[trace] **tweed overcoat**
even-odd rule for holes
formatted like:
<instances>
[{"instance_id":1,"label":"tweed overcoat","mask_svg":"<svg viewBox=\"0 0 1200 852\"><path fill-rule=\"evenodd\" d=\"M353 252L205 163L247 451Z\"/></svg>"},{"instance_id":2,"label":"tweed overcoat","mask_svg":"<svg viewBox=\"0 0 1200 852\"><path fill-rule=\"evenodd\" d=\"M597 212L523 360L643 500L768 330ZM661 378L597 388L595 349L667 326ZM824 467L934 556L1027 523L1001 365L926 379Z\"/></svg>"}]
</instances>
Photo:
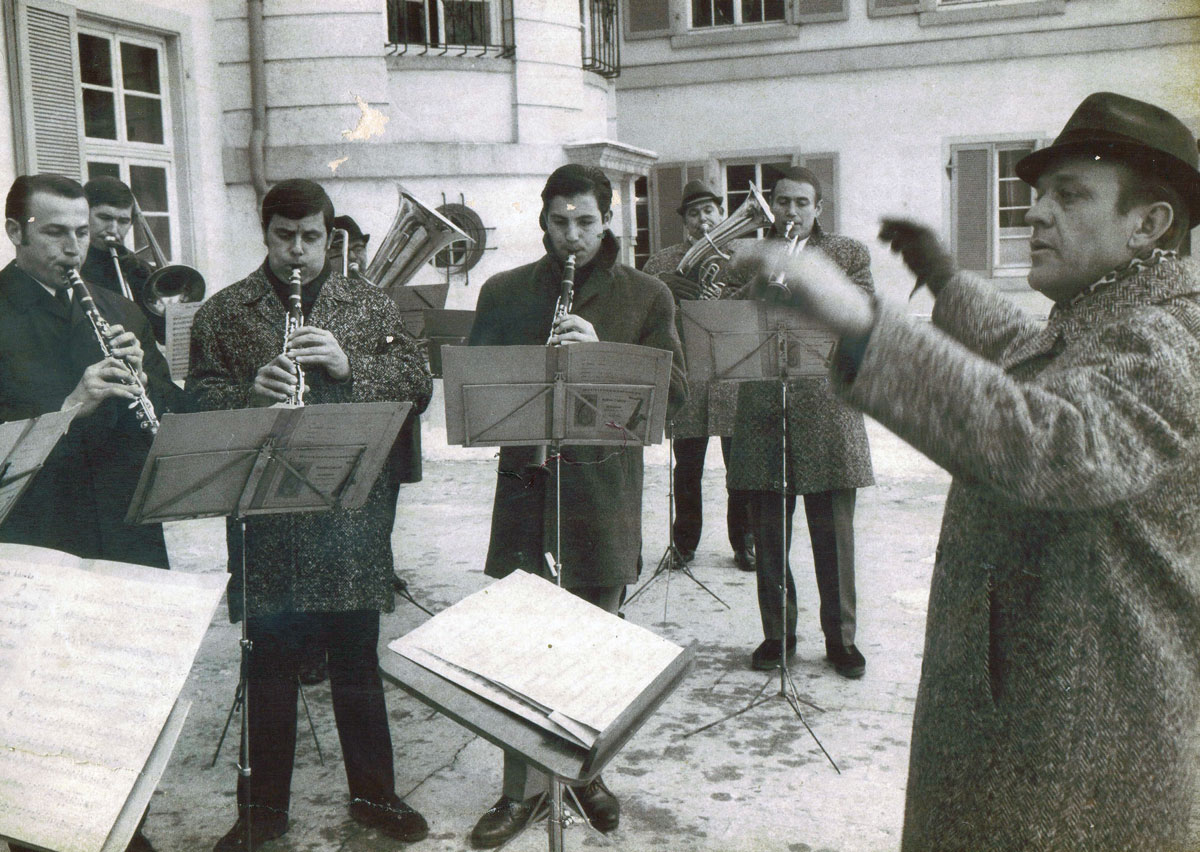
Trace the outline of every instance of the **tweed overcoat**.
<instances>
[{"instance_id":1,"label":"tweed overcoat","mask_svg":"<svg viewBox=\"0 0 1200 852\"><path fill-rule=\"evenodd\" d=\"M169 567L161 524L134 525L123 523L153 438L140 428L126 401L111 399L100 404L90 416L77 416L0 528L0 540L59 549L84 558L100 558L164 568ZM91 324L75 298L69 312L12 261L0 273L0 421L19 420L58 410L90 365L104 358ZM107 322L135 332L143 349L149 396L158 415L188 410L186 395L171 382L168 367L140 310L125 298L99 287L91 287L94 303Z\"/></svg>"},{"instance_id":2,"label":"tweed overcoat","mask_svg":"<svg viewBox=\"0 0 1200 852\"><path fill-rule=\"evenodd\" d=\"M801 494L871 486L874 480L863 416L831 394L827 377L811 376L789 381L787 417L788 441L787 493ZM730 456L727 462L727 487L731 490L781 491L781 436L780 421L781 394L778 380L742 383L737 388L737 411ZM803 251L821 251L840 267L855 284L870 294L873 290L869 252L862 243L847 237L827 234L816 225Z\"/></svg>"},{"instance_id":3,"label":"tweed overcoat","mask_svg":"<svg viewBox=\"0 0 1200 852\"><path fill-rule=\"evenodd\" d=\"M394 491L388 490L386 470L375 482L363 507L354 510L268 515L246 519L247 583L251 614L376 609L389 612L393 607L391 530L394 522ZM419 412L425 408L431 395L431 379L419 348L406 330L393 301L377 288L330 271L305 323L329 331L336 337L350 362L351 378L336 383L321 369L306 372L306 404L411 401ZM261 267L246 278L217 293L195 314L188 385L204 410L247 408L256 371L282 352L285 309ZM230 580L228 591L231 621L240 620L243 609L239 574L241 552L236 523L227 522Z\"/></svg>"},{"instance_id":4,"label":"tweed overcoat","mask_svg":"<svg viewBox=\"0 0 1200 852\"><path fill-rule=\"evenodd\" d=\"M991 852L1177 852L1184 849L1196 788L1195 739L1200 693L1200 282L1193 262L1169 259L1054 310L1046 324L1031 321L980 282L961 274L937 296L932 328L884 310L872 333L856 377L834 376L841 394L953 473L930 590L922 672L915 711L902 850Z\"/></svg>"},{"instance_id":5,"label":"tweed overcoat","mask_svg":"<svg viewBox=\"0 0 1200 852\"><path fill-rule=\"evenodd\" d=\"M643 455L642 447L562 447L562 539L563 586L569 588L626 584L637 580L641 550ZM575 287L572 312L593 324L600 341L643 345L673 352L669 409L677 409L686 395L681 350L674 324L674 304L663 282L616 262L617 242L607 234L588 280ZM555 550L555 490L552 476L530 476L525 468L535 456L533 447L501 448L485 574L500 578L518 569L544 575L544 553ZM470 345L542 345L547 340L562 277L562 264L550 253L536 262L490 277L480 292Z\"/></svg>"}]
</instances>

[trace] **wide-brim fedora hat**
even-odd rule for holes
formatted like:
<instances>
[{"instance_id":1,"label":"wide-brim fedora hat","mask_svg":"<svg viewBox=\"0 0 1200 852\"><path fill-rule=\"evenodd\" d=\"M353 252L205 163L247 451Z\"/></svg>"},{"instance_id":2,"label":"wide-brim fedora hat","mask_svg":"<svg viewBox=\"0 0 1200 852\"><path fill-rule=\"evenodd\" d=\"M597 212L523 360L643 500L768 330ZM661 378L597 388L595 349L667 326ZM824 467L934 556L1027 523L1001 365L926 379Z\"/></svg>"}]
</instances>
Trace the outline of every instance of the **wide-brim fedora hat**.
<instances>
[{"instance_id":1,"label":"wide-brim fedora hat","mask_svg":"<svg viewBox=\"0 0 1200 852\"><path fill-rule=\"evenodd\" d=\"M705 183L700 180L691 180L684 187L681 202L676 212L682 217L686 211L692 205L706 201L711 201L720 206L722 202L721 198Z\"/></svg>"},{"instance_id":2,"label":"wide-brim fedora hat","mask_svg":"<svg viewBox=\"0 0 1200 852\"><path fill-rule=\"evenodd\" d=\"M1179 193L1187 207L1191 227L1200 224L1200 176L1196 138L1178 118L1158 106L1110 92L1100 92L1089 95L1074 112L1052 145L1035 151L1018 161L1014 170L1022 180L1033 186L1047 168L1066 157L1092 156L1124 162L1160 177Z\"/></svg>"}]
</instances>

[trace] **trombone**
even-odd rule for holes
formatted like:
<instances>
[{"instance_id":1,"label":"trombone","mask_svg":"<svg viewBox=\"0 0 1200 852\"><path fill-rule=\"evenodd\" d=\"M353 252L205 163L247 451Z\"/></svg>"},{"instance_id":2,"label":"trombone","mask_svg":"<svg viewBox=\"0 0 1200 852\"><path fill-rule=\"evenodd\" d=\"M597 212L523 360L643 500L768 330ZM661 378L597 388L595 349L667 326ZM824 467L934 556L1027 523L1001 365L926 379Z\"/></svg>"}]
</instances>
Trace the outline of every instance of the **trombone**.
<instances>
[{"instance_id":1,"label":"trombone","mask_svg":"<svg viewBox=\"0 0 1200 852\"><path fill-rule=\"evenodd\" d=\"M198 270L182 264L169 264L150 228L135 197L131 208L135 226L140 224L155 262L155 269L146 282L139 296L141 305L147 312L156 316L165 316L167 302L197 302L202 300L206 290L204 278ZM113 251L115 259L115 246Z\"/></svg>"}]
</instances>

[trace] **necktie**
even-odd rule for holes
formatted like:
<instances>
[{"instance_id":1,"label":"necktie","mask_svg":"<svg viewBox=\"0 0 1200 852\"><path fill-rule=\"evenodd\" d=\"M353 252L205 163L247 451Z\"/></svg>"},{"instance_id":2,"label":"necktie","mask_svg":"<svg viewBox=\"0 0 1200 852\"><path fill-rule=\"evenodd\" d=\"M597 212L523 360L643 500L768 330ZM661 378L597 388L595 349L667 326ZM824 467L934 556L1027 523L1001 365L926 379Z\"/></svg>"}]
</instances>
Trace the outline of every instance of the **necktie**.
<instances>
[{"instance_id":1,"label":"necktie","mask_svg":"<svg viewBox=\"0 0 1200 852\"><path fill-rule=\"evenodd\" d=\"M56 289L55 294L55 298L64 308L70 314L72 302L68 289L64 287Z\"/></svg>"}]
</instances>

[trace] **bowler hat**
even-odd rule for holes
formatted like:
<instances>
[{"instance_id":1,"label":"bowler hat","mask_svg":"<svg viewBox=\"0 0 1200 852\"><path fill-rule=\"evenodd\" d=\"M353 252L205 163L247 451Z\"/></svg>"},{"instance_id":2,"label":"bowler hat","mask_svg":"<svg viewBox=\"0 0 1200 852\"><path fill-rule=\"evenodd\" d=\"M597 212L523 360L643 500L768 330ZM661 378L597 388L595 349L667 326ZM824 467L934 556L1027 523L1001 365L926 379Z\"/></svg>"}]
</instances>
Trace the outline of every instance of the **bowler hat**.
<instances>
[{"instance_id":1,"label":"bowler hat","mask_svg":"<svg viewBox=\"0 0 1200 852\"><path fill-rule=\"evenodd\" d=\"M1090 94L1074 112L1052 145L1035 151L1021 159L1015 166L1016 174L1032 186L1046 169L1063 157L1089 155L1121 161L1160 177L1179 193L1187 207L1191 226L1200 223L1200 173L1197 169L1198 155L1196 139L1184 124L1169 112L1151 104L1109 92Z\"/></svg>"},{"instance_id":2,"label":"bowler hat","mask_svg":"<svg viewBox=\"0 0 1200 852\"><path fill-rule=\"evenodd\" d=\"M350 242L360 241L367 242L370 238L370 234L364 234L354 219L347 215L341 215L334 218L332 226L336 229L342 229L347 231Z\"/></svg>"},{"instance_id":3,"label":"bowler hat","mask_svg":"<svg viewBox=\"0 0 1200 852\"><path fill-rule=\"evenodd\" d=\"M682 216L691 205L704 201L711 200L719 206L721 202L720 198L707 184L700 180L692 180L685 185L680 206L677 209L677 213Z\"/></svg>"}]
</instances>

